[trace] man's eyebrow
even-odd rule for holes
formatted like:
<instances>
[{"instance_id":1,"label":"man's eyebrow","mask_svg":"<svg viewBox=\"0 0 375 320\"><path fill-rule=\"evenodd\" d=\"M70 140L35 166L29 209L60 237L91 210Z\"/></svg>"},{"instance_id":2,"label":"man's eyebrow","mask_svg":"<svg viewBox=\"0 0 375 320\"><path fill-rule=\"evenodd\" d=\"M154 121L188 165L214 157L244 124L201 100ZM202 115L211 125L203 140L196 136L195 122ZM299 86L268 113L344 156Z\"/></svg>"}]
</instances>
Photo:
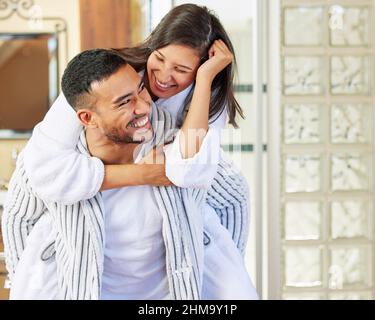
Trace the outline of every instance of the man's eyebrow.
<instances>
[{"instance_id":1,"label":"man's eyebrow","mask_svg":"<svg viewBox=\"0 0 375 320\"><path fill-rule=\"evenodd\" d=\"M193 70L193 69L187 66L179 64L176 64L178 67L185 68L191 71ZM166 57L158 50L154 50L164 58Z\"/></svg>"},{"instance_id":2,"label":"man's eyebrow","mask_svg":"<svg viewBox=\"0 0 375 320\"><path fill-rule=\"evenodd\" d=\"M116 104L127 98L132 95L132 93L128 93L126 94L121 96L115 99L115 100L111 103Z\"/></svg>"},{"instance_id":3,"label":"man's eyebrow","mask_svg":"<svg viewBox=\"0 0 375 320\"><path fill-rule=\"evenodd\" d=\"M117 104L121 102L123 100L127 98L132 95L133 95L132 91L131 93L128 93L117 98L111 103L116 104ZM138 86L138 90L143 84L143 80L141 80Z\"/></svg>"}]
</instances>

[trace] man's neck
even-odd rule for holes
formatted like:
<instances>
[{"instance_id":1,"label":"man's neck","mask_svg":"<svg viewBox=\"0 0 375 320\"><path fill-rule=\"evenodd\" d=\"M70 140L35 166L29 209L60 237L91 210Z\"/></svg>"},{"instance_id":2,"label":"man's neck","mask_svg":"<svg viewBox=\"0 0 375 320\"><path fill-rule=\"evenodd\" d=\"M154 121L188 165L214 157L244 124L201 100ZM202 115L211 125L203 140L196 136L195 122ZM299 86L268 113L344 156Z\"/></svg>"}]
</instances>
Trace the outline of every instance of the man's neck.
<instances>
[{"instance_id":1,"label":"man's neck","mask_svg":"<svg viewBox=\"0 0 375 320\"><path fill-rule=\"evenodd\" d=\"M90 155L94 156L102 160L104 164L125 164L134 163L135 158L134 155L135 150L140 144L129 143L119 144L121 143L116 143L110 140L98 129L94 129L86 128L86 139L88 148Z\"/></svg>"}]
</instances>

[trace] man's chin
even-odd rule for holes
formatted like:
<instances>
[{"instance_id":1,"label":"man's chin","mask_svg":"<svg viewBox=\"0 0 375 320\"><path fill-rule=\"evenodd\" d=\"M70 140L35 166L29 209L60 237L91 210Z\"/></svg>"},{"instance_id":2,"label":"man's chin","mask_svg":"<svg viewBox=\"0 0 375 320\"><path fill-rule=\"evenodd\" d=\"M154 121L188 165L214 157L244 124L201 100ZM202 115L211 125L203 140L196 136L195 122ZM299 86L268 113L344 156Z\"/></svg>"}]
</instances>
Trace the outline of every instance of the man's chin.
<instances>
[{"instance_id":1,"label":"man's chin","mask_svg":"<svg viewBox=\"0 0 375 320\"><path fill-rule=\"evenodd\" d=\"M151 129L147 129L149 130L143 131L139 130L134 133L133 138L134 143L144 143L150 141L153 137L153 130Z\"/></svg>"},{"instance_id":2,"label":"man's chin","mask_svg":"<svg viewBox=\"0 0 375 320\"><path fill-rule=\"evenodd\" d=\"M146 130L138 130L131 135L119 135L117 132L113 133L107 133L106 136L108 139L114 143L119 144L142 144L142 143L150 141L153 137L153 131L151 127L150 129Z\"/></svg>"}]
</instances>

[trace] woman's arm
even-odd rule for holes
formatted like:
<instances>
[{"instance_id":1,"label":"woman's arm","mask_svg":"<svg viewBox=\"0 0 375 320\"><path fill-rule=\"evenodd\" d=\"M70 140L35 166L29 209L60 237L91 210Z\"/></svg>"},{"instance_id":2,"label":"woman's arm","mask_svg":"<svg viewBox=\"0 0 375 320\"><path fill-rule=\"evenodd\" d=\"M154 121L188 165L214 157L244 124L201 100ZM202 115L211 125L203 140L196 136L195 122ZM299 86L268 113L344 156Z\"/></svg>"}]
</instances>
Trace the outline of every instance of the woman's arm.
<instances>
[{"instance_id":1,"label":"woman's arm","mask_svg":"<svg viewBox=\"0 0 375 320\"><path fill-rule=\"evenodd\" d=\"M104 175L104 167L102 162L97 158L91 158L76 151L77 146L80 134L83 128L78 119L74 110L68 103L63 94L60 94L47 113L42 121L34 128L32 136L29 140L24 150L24 166L31 186L37 195L42 199L46 201L61 202L65 204L73 203L84 199L88 199L94 196L99 190L103 181Z\"/></svg>"},{"instance_id":2,"label":"woman's arm","mask_svg":"<svg viewBox=\"0 0 375 320\"><path fill-rule=\"evenodd\" d=\"M222 40L216 40L209 50L209 59L198 68L196 79L196 83L190 107L185 120L181 128L181 143L180 147L182 156L184 159L193 157L200 149L204 138L208 130L209 111L211 92L211 88L212 82L218 73L233 61L233 55Z\"/></svg>"},{"instance_id":3,"label":"woman's arm","mask_svg":"<svg viewBox=\"0 0 375 320\"><path fill-rule=\"evenodd\" d=\"M104 179L101 187L101 191L109 189L118 188L126 186L148 185L157 186L169 186L173 183L167 178L166 173L166 167L164 163L162 164L135 164L113 165L105 165L105 170Z\"/></svg>"},{"instance_id":4,"label":"woman's arm","mask_svg":"<svg viewBox=\"0 0 375 320\"><path fill-rule=\"evenodd\" d=\"M164 147L166 158L166 175L176 186L183 187L209 188L217 171L217 166L219 161L220 149L220 140L221 130L225 125L227 117L226 107L218 118L212 123L208 124L212 81L219 72L232 62L233 56L229 50L222 41L215 41L209 52L209 60L202 64L198 70L196 79L196 83L191 104L185 120L173 143Z\"/></svg>"},{"instance_id":5,"label":"woman's arm","mask_svg":"<svg viewBox=\"0 0 375 320\"><path fill-rule=\"evenodd\" d=\"M180 150L181 140L182 138L181 131L179 131L173 143L164 147L166 162L166 175L171 182L175 185L182 188L201 188L208 189L217 171L217 167L220 156L220 131L214 129L210 129L204 139L200 149L193 157L187 159L183 159Z\"/></svg>"}]
</instances>

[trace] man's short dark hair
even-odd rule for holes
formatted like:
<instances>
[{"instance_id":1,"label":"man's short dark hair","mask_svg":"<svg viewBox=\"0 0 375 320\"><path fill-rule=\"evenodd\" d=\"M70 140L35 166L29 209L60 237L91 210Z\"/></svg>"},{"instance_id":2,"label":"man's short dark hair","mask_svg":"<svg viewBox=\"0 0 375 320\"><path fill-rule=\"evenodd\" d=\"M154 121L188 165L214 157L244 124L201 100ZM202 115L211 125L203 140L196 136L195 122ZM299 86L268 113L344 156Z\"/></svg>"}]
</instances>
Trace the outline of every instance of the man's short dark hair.
<instances>
[{"instance_id":1,"label":"man's short dark hair","mask_svg":"<svg viewBox=\"0 0 375 320\"><path fill-rule=\"evenodd\" d=\"M105 80L113 74L123 66L127 64L126 60L120 55L114 51L109 49L90 49L82 52L73 58L68 64L63 75L61 84L63 92L68 102L74 109L89 108L93 106L87 105L87 99L85 99L86 94L90 94L91 89L91 85L93 82Z\"/></svg>"}]
</instances>

